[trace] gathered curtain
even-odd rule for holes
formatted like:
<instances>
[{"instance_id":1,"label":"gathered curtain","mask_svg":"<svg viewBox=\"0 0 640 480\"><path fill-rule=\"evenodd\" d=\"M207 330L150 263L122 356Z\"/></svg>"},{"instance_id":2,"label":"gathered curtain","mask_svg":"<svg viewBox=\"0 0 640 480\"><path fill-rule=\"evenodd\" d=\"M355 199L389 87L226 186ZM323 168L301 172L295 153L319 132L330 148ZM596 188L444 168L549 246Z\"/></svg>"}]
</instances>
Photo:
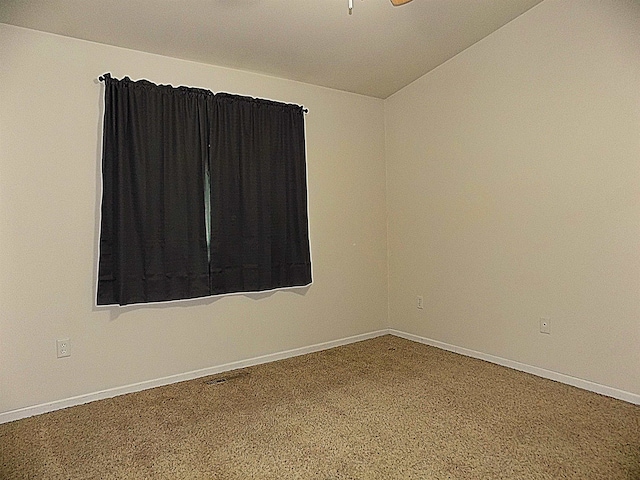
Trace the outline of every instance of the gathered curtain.
<instances>
[{"instance_id":1,"label":"gathered curtain","mask_svg":"<svg viewBox=\"0 0 640 480\"><path fill-rule=\"evenodd\" d=\"M299 106L193 88L157 85L145 80L115 79L105 73L105 99L102 170L103 186L97 297L98 305L141 303L193 298L226 293L259 291L311 284L311 267L308 228L306 170L303 108Z\"/></svg>"}]
</instances>

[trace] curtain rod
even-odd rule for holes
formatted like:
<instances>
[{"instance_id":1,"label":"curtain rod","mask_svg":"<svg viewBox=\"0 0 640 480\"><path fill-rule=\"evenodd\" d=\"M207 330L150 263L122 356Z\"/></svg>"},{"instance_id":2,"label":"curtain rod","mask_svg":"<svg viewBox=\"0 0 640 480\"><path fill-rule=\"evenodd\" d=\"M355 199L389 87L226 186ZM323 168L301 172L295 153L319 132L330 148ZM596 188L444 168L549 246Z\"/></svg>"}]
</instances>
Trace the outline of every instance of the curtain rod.
<instances>
[{"instance_id":1,"label":"curtain rod","mask_svg":"<svg viewBox=\"0 0 640 480\"><path fill-rule=\"evenodd\" d=\"M110 74L111 73L105 73L105 74L98 77L98 79L100 82L104 82L106 78L112 78ZM309 111L307 108L303 107L302 108L302 112L305 114L309 113Z\"/></svg>"}]
</instances>

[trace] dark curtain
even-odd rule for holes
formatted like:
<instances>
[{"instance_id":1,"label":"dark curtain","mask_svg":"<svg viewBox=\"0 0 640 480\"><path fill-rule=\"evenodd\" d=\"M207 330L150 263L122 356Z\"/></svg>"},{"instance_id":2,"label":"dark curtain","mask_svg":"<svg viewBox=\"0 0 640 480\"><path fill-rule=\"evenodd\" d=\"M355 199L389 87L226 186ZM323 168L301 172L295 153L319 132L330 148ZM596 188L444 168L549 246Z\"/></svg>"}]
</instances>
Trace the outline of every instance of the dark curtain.
<instances>
[{"instance_id":1,"label":"dark curtain","mask_svg":"<svg viewBox=\"0 0 640 480\"><path fill-rule=\"evenodd\" d=\"M302 107L184 87L159 86L147 81L115 80L106 73L103 139L103 192L97 303L101 305L140 303L200 297L220 293L255 291L310 284L311 276L306 200L306 175L303 114ZM208 238L207 218L210 222L211 234Z\"/></svg>"},{"instance_id":2,"label":"dark curtain","mask_svg":"<svg viewBox=\"0 0 640 480\"><path fill-rule=\"evenodd\" d=\"M302 107L228 94L217 93L211 103L211 148L210 163L211 191L211 278L212 294L263 290L281 287L306 285L311 282L311 268L308 233L304 122Z\"/></svg>"},{"instance_id":3,"label":"dark curtain","mask_svg":"<svg viewBox=\"0 0 640 480\"><path fill-rule=\"evenodd\" d=\"M209 294L208 258L204 206L204 170L208 155L207 140L207 93L156 85L145 81L132 82L127 78L120 81L105 75L105 103L103 141L103 193L97 304L125 304L197 297Z\"/></svg>"}]
</instances>

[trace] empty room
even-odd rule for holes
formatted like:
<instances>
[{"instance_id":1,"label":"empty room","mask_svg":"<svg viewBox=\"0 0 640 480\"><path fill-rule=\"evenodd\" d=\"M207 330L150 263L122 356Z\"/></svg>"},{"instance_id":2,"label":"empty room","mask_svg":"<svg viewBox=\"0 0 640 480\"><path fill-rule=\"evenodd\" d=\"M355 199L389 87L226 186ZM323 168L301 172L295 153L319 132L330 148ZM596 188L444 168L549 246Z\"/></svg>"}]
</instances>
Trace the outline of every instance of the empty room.
<instances>
[{"instance_id":1,"label":"empty room","mask_svg":"<svg viewBox=\"0 0 640 480\"><path fill-rule=\"evenodd\" d=\"M0 479L640 479L640 2L634 0L327 0L320 1L214 0L157 1L5 0L0 3Z\"/></svg>"}]
</instances>

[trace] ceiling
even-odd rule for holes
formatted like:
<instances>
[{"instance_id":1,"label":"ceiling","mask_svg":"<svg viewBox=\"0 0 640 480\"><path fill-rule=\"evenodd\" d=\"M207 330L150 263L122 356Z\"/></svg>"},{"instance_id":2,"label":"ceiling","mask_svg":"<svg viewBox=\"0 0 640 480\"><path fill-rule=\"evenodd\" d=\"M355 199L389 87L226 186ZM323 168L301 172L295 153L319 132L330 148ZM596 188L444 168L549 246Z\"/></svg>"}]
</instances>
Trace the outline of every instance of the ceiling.
<instances>
[{"instance_id":1,"label":"ceiling","mask_svg":"<svg viewBox=\"0 0 640 480\"><path fill-rule=\"evenodd\" d=\"M0 0L0 22L81 39L194 61L281 77L380 98L387 97L483 38L542 1L540 0L416 0L403 6L393 7L389 0L355 0L352 16L348 12L348 0L7 0Z\"/></svg>"}]
</instances>

